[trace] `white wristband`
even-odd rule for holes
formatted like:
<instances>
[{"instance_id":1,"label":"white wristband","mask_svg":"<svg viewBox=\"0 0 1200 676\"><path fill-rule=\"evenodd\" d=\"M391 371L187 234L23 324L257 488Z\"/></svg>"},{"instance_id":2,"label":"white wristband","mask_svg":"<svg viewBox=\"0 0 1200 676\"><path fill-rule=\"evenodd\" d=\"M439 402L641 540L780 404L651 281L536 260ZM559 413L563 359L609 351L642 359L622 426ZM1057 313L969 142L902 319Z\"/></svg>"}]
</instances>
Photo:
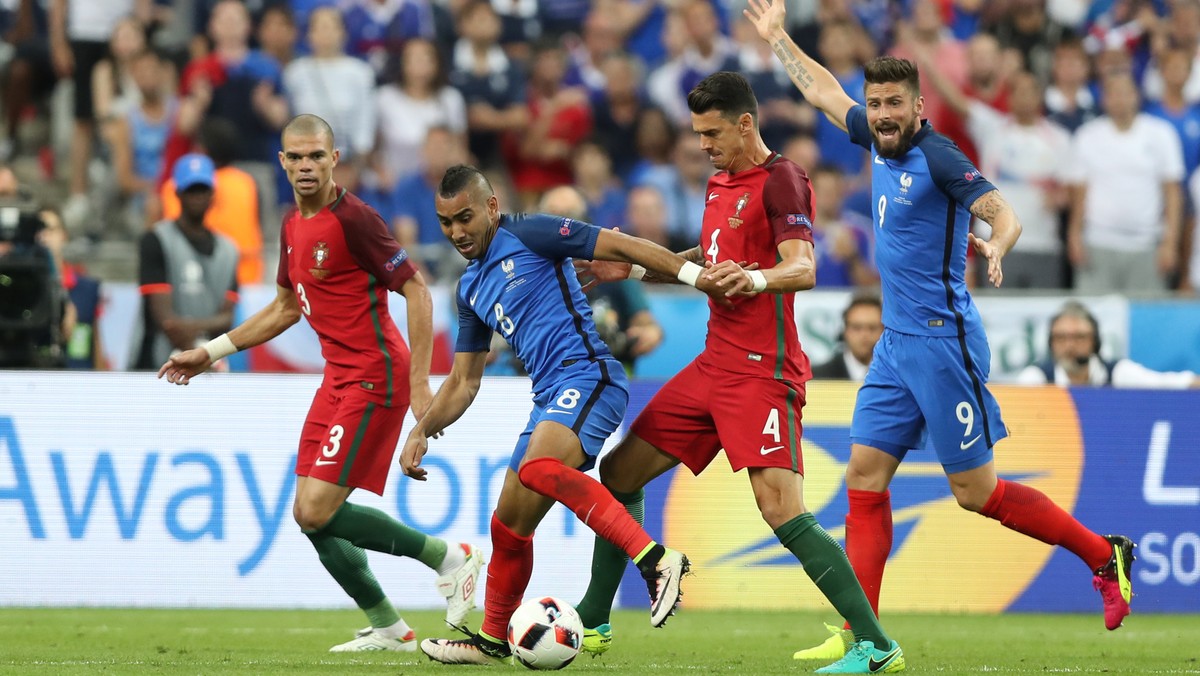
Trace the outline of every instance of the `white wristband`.
<instances>
[{"instance_id":1,"label":"white wristband","mask_svg":"<svg viewBox=\"0 0 1200 676\"><path fill-rule=\"evenodd\" d=\"M203 345L203 349L208 353L211 362L215 362L223 358L238 352L238 348L234 344L227 334L224 333L219 336L209 341Z\"/></svg>"},{"instance_id":2,"label":"white wristband","mask_svg":"<svg viewBox=\"0 0 1200 676\"><path fill-rule=\"evenodd\" d=\"M763 272L759 270L746 271L753 283L753 291L757 293L765 290L767 286L767 281Z\"/></svg>"},{"instance_id":3,"label":"white wristband","mask_svg":"<svg viewBox=\"0 0 1200 676\"><path fill-rule=\"evenodd\" d=\"M647 271L645 267L635 264L633 264L627 278L634 280L639 280L643 279Z\"/></svg>"},{"instance_id":4,"label":"white wristband","mask_svg":"<svg viewBox=\"0 0 1200 676\"><path fill-rule=\"evenodd\" d=\"M700 265L687 261L683 265L677 274L677 279L683 283L693 287L695 287L698 279L703 270Z\"/></svg>"}]
</instances>

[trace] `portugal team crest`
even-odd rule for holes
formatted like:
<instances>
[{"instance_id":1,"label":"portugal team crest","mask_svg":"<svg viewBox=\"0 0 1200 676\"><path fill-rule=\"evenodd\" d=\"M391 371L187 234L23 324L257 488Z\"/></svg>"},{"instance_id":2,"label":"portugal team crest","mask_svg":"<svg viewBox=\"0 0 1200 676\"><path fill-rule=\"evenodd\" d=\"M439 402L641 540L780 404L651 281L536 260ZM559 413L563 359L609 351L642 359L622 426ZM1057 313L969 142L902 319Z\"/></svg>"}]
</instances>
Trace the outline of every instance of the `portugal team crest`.
<instances>
[{"instance_id":1,"label":"portugal team crest","mask_svg":"<svg viewBox=\"0 0 1200 676\"><path fill-rule=\"evenodd\" d=\"M728 218L728 222L731 228L737 229L743 222L739 215L748 204L751 198L751 193L746 192L738 199L735 205L735 212L734 216Z\"/></svg>"},{"instance_id":2,"label":"portugal team crest","mask_svg":"<svg viewBox=\"0 0 1200 676\"><path fill-rule=\"evenodd\" d=\"M331 271L322 267L328 259L329 255L329 249L327 244L320 240L312 250L312 257L316 265L309 270L313 277L317 279L325 279Z\"/></svg>"}]
</instances>

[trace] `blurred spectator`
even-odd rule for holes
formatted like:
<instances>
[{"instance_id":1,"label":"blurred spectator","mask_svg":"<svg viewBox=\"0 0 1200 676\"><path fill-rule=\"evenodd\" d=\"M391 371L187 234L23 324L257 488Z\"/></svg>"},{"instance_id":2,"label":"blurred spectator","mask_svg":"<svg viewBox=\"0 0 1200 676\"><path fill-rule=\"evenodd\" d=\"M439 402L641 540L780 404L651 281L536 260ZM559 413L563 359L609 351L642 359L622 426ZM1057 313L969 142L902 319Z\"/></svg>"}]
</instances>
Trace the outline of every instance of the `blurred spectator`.
<instances>
[{"instance_id":1,"label":"blurred spectator","mask_svg":"<svg viewBox=\"0 0 1200 676\"><path fill-rule=\"evenodd\" d=\"M1022 68L1019 55L1015 51L1003 52L999 42L993 35L981 33L971 37L966 43L967 71L967 78L964 90L967 95L1001 112L1008 112L1008 77Z\"/></svg>"},{"instance_id":2,"label":"blurred spectator","mask_svg":"<svg viewBox=\"0 0 1200 676\"><path fill-rule=\"evenodd\" d=\"M733 44L722 32L716 7L708 0L685 0L680 9L688 39L688 45L682 55L682 67L679 79L670 93L669 103L659 102L669 112L676 110L680 111L679 123L686 128L690 126L690 114L686 101L687 93L706 76L719 71L739 69Z\"/></svg>"},{"instance_id":3,"label":"blurred spectator","mask_svg":"<svg viewBox=\"0 0 1200 676\"><path fill-rule=\"evenodd\" d=\"M636 185L646 182L653 182L659 174L668 174L672 171L671 156L677 135L675 128L662 110L655 107L643 108L638 117L633 138L633 144L636 150L638 159L626 177L627 185Z\"/></svg>"},{"instance_id":4,"label":"blurred spectator","mask_svg":"<svg viewBox=\"0 0 1200 676\"><path fill-rule=\"evenodd\" d=\"M684 53L691 42L681 11L672 11L664 15L661 30L661 42L664 51L662 63L652 69L647 79L646 88L648 100L665 113L673 126L681 126L690 124L690 112L686 106L686 99L680 94L679 90L684 68ZM647 0L646 4L653 4L653 0Z\"/></svg>"},{"instance_id":5,"label":"blurred spectator","mask_svg":"<svg viewBox=\"0 0 1200 676\"><path fill-rule=\"evenodd\" d=\"M602 146L595 141L584 141L575 148L572 155L572 168L575 181L575 189L585 201L587 220L604 228L620 227L625 223L626 200L625 193L612 171L612 162Z\"/></svg>"},{"instance_id":6,"label":"blurred spectator","mask_svg":"<svg viewBox=\"0 0 1200 676\"><path fill-rule=\"evenodd\" d=\"M813 378L863 382L873 357L873 351L883 332L881 299L875 293L854 294L843 313L843 327L839 337L840 346L827 361L812 368Z\"/></svg>"},{"instance_id":7,"label":"blurred spectator","mask_svg":"<svg viewBox=\"0 0 1200 676\"><path fill-rule=\"evenodd\" d=\"M0 108L3 112L4 135L0 140L0 163L9 160L18 150L18 132L22 117L31 112L31 106L41 106L55 88L56 74L49 47L46 10L40 0L19 0L10 15L11 23L5 26L0 42L10 47L10 59L0 66Z\"/></svg>"},{"instance_id":8,"label":"blurred spectator","mask_svg":"<svg viewBox=\"0 0 1200 676\"><path fill-rule=\"evenodd\" d=\"M1187 223L1190 227L1186 229L1185 246L1181 249L1188 258L1186 262L1186 275L1181 275L1182 281L1181 287L1194 293L1200 290L1200 226L1196 223L1200 216L1200 168L1189 177L1188 186L1188 193L1192 207Z\"/></svg>"},{"instance_id":9,"label":"blurred spectator","mask_svg":"<svg viewBox=\"0 0 1200 676\"><path fill-rule=\"evenodd\" d=\"M1052 66L1054 47L1066 37L1072 34L1070 29L1047 14L1047 0L1012 0L1008 4L1008 10L991 30L1003 50L1013 50L1020 55L1024 68L1035 74L1040 82L1045 82L1049 79Z\"/></svg>"},{"instance_id":10,"label":"blurred spectator","mask_svg":"<svg viewBox=\"0 0 1200 676\"><path fill-rule=\"evenodd\" d=\"M668 225L666 205L663 196L658 189L649 184L630 189L627 196L625 221L626 225L625 230L631 234L654 242L669 248L671 244L668 239ZM676 250L681 251L694 247L699 242L694 242Z\"/></svg>"},{"instance_id":11,"label":"blurred spectator","mask_svg":"<svg viewBox=\"0 0 1200 676\"><path fill-rule=\"evenodd\" d=\"M1054 384L1063 387L1085 386L1098 387L1162 389L1183 389L1200 387L1200 380L1193 372L1156 372L1127 358L1107 360L1100 356L1101 339L1099 323L1083 304L1073 300L1067 302L1056 316L1052 318L1049 326L1048 355L1042 362L1028 366L1018 374L1018 383L1026 385Z\"/></svg>"},{"instance_id":12,"label":"blurred spectator","mask_svg":"<svg viewBox=\"0 0 1200 676\"><path fill-rule=\"evenodd\" d=\"M347 48L348 54L365 60L371 65L379 81L383 81L387 73L393 69L389 55L400 54L405 43L412 38L433 39L435 31L434 17L427 0L346 0L340 7L342 12L348 37Z\"/></svg>"},{"instance_id":13,"label":"blurred spectator","mask_svg":"<svg viewBox=\"0 0 1200 676\"><path fill-rule=\"evenodd\" d=\"M909 20L899 22L896 26L896 42L891 51L891 55L915 61L923 60L935 64L943 76L960 88L966 88L968 79L968 62L966 45L953 37L944 25L943 18L936 0L912 0ZM927 87L922 93L924 100L924 108L922 116L930 122L936 130L950 138L974 161L974 150L962 121L936 92Z\"/></svg>"},{"instance_id":14,"label":"blurred spectator","mask_svg":"<svg viewBox=\"0 0 1200 676\"><path fill-rule=\"evenodd\" d=\"M592 107L594 118L594 136L604 149L611 160L614 172L623 178L628 176L638 161L638 148L629 140L636 137L639 120L644 109L641 85L644 80L642 67L634 56L624 53L614 53L605 58L600 66L605 78L604 89L592 97Z\"/></svg>"},{"instance_id":15,"label":"blurred spectator","mask_svg":"<svg viewBox=\"0 0 1200 676\"><path fill-rule=\"evenodd\" d=\"M169 135L178 111L178 102L170 80L171 68L159 53L151 49L145 49L131 60L131 74L138 93L138 102L113 121L107 129L117 187L128 199L127 222L132 232L140 232L151 225L161 212L161 205L157 196L160 176L164 173L164 161Z\"/></svg>"},{"instance_id":16,"label":"blurred spectator","mask_svg":"<svg viewBox=\"0 0 1200 676\"><path fill-rule=\"evenodd\" d=\"M1088 86L1088 80L1090 65L1088 57L1079 39L1065 39L1054 48L1051 72L1051 82L1045 92L1045 106L1049 119L1059 124L1072 133L1099 114L1096 98Z\"/></svg>"},{"instance_id":17,"label":"blurred spectator","mask_svg":"<svg viewBox=\"0 0 1200 676\"><path fill-rule=\"evenodd\" d=\"M500 43L510 57L523 62L531 57L530 46L541 37L541 27L538 17L538 0L491 0L501 21Z\"/></svg>"},{"instance_id":18,"label":"blurred spectator","mask_svg":"<svg viewBox=\"0 0 1200 676\"><path fill-rule=\"evenodd\" d=\"M598 285L587 293L598 333L607 345L615 358L623 364L627 373L633 375L637 359L657 348L662 343L663 331L650 310L649 303L641 283L634 280L619 280ZM584 195L571 187L563 186L547 191L538 205L538 211L588 222L590 217Z\"/></svg>"},{"instance_id":19,"label":"blurred spectator","mask_svg":"<svg viewBox=\"0 0 1200 676\"><path fill-rule=\"evenodd\" d=\"M606 78L601 66L607 57L622 50L621 35L617 28L615 17L601 7L594 7L588 12L580 28L580 38L569 49L569 66L563 83L568 86L582 86L589 90L589 94L596 95L605 88Z\"/></svg>"},{"instance_id":20,"label":"blurred spectator","mask_svg":"<svg viewBox=\"0 0 1200 676\"><path fill-rule=\"evenodd\" d=\"M1200 164L1200 105L1188 99L1185 94L1185 85L1189 81L1193 67L1193 54L1179 49L1168 49L1160 55L1155 72L1161 72L1162 94L1159 100L1146 101L1144 112L1169 122L1175 130L1181 142L1185 175L1189 176Z\"/></svg>"},{"instance_id":21,"label":"blurred spectator","mask_svg":"<svg viewBox=\"0 0 1200 676\"><path fill-rule=\"evenodd\" d=\"M509 58L499 45L500 21L489 0L473 0L464 7L457 18L460 37L455 44L450 82L464 97L467 113L469 151L484 166L494 166L500 162L500 137L507 132L517 132L529 124L528 111L524 101L524 78L520 70Z\"/></svg>"},{"instance_id":22,"label":"blurred spectator","mask_svg":"<svg viewBox=\"0 0 1200 676\"><path fill-rule=\"evenodd\" d=\"M677 136L672 156L673 164L669 171L657 173L644 179L641 183L656 187L666 202L668 230L668 247L675 251L681 251L696 246L699 240L706 200L705 193L709 179L714 173L712 163L693 134Z\"/></svg>"},{"instance_id":23,"label":"blurred spectator","mask_svg":"<svg viewBox=\"0 0 1200 676\"><path fill-rule=\"evenodd\" d=\"M141 237L138 281L142 298L141 320L135 324L131 365L136 370L157 369L176 351L192 349L231 328L238 289L236 274L239 253L233 243L205 226L205 215L213 199L215 181L213 163L204 155L190 154L179 159L173 170L173 180L182 208L178 219L161 221Z\"/></svg>"},{"instance_id":24,"label":"blurred spectator","mask_svg":"<svg viewBox=\"0 0 1200 676\"><path fill-rule=\"evenodd\" d=\"M98 325L103 306L100 281L88 275L82 266L66 262L65 254L68 244L69 236L58 212L52 209L43 209L40 214L45 227L38 235L40 243L48 249L52 255L69 299L63 322L63 334L65 338L65 367L71 369L107 369Z\"/></svg>"},{"instance_id":25,"label":"blurred spectator","mask_svg":"<svg viewBox=\"0 0 1200 676\"><path fill-rule=\"evenodd\" d=\"M467 161L466 152L458 135L445 126L434 126L426 133L421 153L420 170L402 178L391 196L391 221L394 237L416 260L425 272L435 279L448 280L463 269L465 262L444 236L434 206L436 189L442 177L450 167Z\"/></svg>"},{"instance_id":26,"label":"blurred spectator","mask_svg":"<svg viewBox=\"0 0 1200 676\"><path fill-rule=\"evenodd\" d=\"M81 227L90 210L88 195L88 171L95 139L96 121L92 83L93 68L106 56L114 29L122 18L133 13L136 0L113 0L104 2L52 0L49 12L50 52L55 71L60 78L71 78L73 82L74 122L70 147L70 163L69 196L63 206L63 218L69 228Z\"/></svg>"},{"instance_id":27,"label":"blurred spectator","mask_svg":"<svg viewBox=\"0 0 1200 676\"><path fill-rule=\"evenodd\" d=\"M831 72L848 95L859 103L863 103L865 80L862 67L857 59L854 46L856 29L849 21L837 21L823 26L818 41L818 51L821 63ZM820 149L820 155L823 162L838 166L852 183L858 183L870 156L866 150L850 141L848 135L821 113L815 116L815 138ZM817 165L800 165L808 171Z\"/></svg>"},{"instance_id":28,"label":"blurred spectator","mask_svg":"<svg viewBox=\"0 0 1200 676\"><path fill-rule=\"evenodd\" d=\"M823 163L823 158L819 145L813 136L806 134L798 134L787 140L780 152L788 159L796 163L807 171L809 168L816 167Z\"/></svg>"},{"instance_id":29,"label":"blurred spectator","mask_svg":"<svg viewBox=\"0 0 1200 676\"><path fill-rule=\"evenodd\" d=\"M135 17L124 17L119 20L113 30L108 46L108 52L94 67L89 85L92 90L94 118L101 123L101 130L113 120L123 116L138 103L139 91L132 74L132 61L146 49L145 28Z\"/></svg>"},{"instance_id":30,"label":"blurred spectator","mask_svg":"<svg viewBox=\"0 0 1200 676\"><path fill-rule=\"evenodd\" d=\"M374 102L378 122L379 140L372 162L380 191L390 192L401 178L417 171L420 165L420 151L427 131L434 126L445 126L465 140L467 124L466 107L462 95L447 83L447 76L435 45L424 38L413 38L406 42L402 50L397 79L378 88Z\"/></svg>"},{"instance_id":31,"label":"blurred spectator","mask_svg":"<svg viewBox=\"0 0 1200 676\"><path fill-rule=\"evenodd\" d=\"M1004 257L1004 281L1007 288L1059 289L1065 287L1064 248L1059 232L1060 214L1067 205L1066 183L1071 151L1071 136L1065 129L1044 117L1041 112L1042 90L1035 76L1026 70L1014 76L1009 97L1010 113L1006 114L956 89L941 77L936 68L922 67L926 79L967 122L969 132L979 153L979 168L1005 196L1022 225L1020 244ZM991 237L991 227L976 218L976 234L986 240ZM978 263L985 267L988 261L980 259Z\"/></svg>"},{"instance_id":32,"label":"blurred spectator","mask_svg":"<svg viewBox=\"0 0 1200 676\"><path fill-rule=\"evenodd\" d=\"M859 287L878 285L878 275L872 264L871 222L852 212L843 211L846 187L846 180L840 168L835 165L822 164L813 170L811 176L816 213L812 227L816 266L816 288Z\"/></svg>"},{"instance_id":33,"label":"blurred spectator","mask_svg":"<svg viewBox=\"0 0 1200 676\"><path fill-rule=\"evenodd\" d=\"M284 70L284 86L294 112L315 114L329 123L339 144L340 155L334 178L338 185L353 191L357 189L360 173L374 145L376 137L376 107L365 102L373 101L375 87L374 74L369 66L361 60L347 55L344 51L346 36L341 14L335 7L320 7L309 14L308 37L311 55L291 62Z\"/></svg>"},{"instance_id":34,"label":"blurred spectator","mask_svg":"<svg viewBox=\"0 0 1200 676\"><path fill-rule=\"evenodd\" d=\"M282 68L273 58L249 46L251 30L250 15L247 7L237 0L220 0L212 9L208 30L214 46L211 53L188 64L181 77L181 102L176 133L166 158L167 166L171 166L180 153L190 149L192 139L202 122L213 119L223 119L232 122L238 137L233 156L241 168L254 177L264 215L263 222L271 224L273 233L278 226L275 210L279 194L276 183L278 140L278 133L290 116L288 102L283 95Z\"/></svg>"},{"instance_id":35,"label":"blurred spectator","mask_svg":"<svg viewBox=\"0 0 1200 676\"><path fill-rule=\"evenodd\" d=\"M263 12L257 24L256 38L259 46L263 53L273 58L281 67L285 67L292 61L295 52L298 35L295 17L290 7L285 4L275 4L267 7Z\"/></svg>"},{"instance_id":36,"label":"blurred spectator","mask_svg":"<svg viewBox=\"0 0 1200 676\"><path fill-rule=\"evenodd\" d=\"M1178 137L1169 123L1139 111L1138 91L1131 75L1109 75L1104 81L1103 103L1105 115L1082 126L1073 139L1069 179L1071 183L1071 207L1068 245L1070 258L1075 268L1075 288L1086 293L1157 291L1163 289L1178 266L1182 209L1180 181L1183 177L1182 154Z\"/></svg>"},{"instance_id":37,"label":"blurred spectator","mask_svg":"<svg viewBox=\"0 0 1200 676\"><path fill-rule=\"evenodd\" d=\"M233 158L238 140L236 129L226 120L215 119L205 123L200 132L199 150L210 158L215 168L214 189L204 221L213 231L226 237L236 245L239 257L237 269L238 283L244 285L264 282L263 233L260 218L260 198L254 178L246 172L232 165ZM172 220L180 218L182 207L173 177L163 184L159 194L163 205L163 219Z\"/></svg>"},{"instance_id":38,"label":"blurred spectator","mask_svg":"<svg viewBox=\"0 0 1200 676\"><path fill-rule=\"evenodd\" d=\"M735 69L747 78L758 101L758 123L760 133L768 147L779 147L789 137L802 129L810 129L817 123L815 110L811 106L798 102L799 94L768 43L759 38L755 29L748 20L741 18L733 23Z\"/></svg>"},{"instance_id":39,"label":"blurred spectator","mask_svg":"<svg viewBox=\"0 0 1200 676\"><path fill-rule=\"evenodd\" d=\"M587 0L540 0L538 4L539 8L539 21L543 34L553 37L560 37L567 33L576 32L581 24L586 23L586 17L589 16L592 3ZM621 35L617 35L618 46Z\"/></svg>"},{"instance_id":40,"label":"blurred spectator","mask_svg":"<svg viewBox=\"0 0 1200 676\"><path fill-rule=\"evenodd\" d=\"M566 68L566 53L557 42L543 41L534 46L527 95L527 105L530 121L528 128L520 132L510 132L503 140L505 158L522 210L531 210L542 192L550 188L571 183L570 153L577 143L591 134L592 118L585 91L580 88L567 88L563 84Z\"/></svg>"},{"instance_id":41,"label":"blurred spectator","mask_svg":"<svg viewBox=\"0 0 1200 676\"><path fill-rule=\"evenodd\" d=\"M1177 0L1173 3L1169 16L1159 24L1153 39L1153 53L1158 67L1147 68L1142 81L1142 89L1147 101L1156 101L1163 97L1167 89L1165 67L1162 63L1167 54L1174 50L1183 51L1191 63L1182 88L1183 96L1189 104L1200 103L1200 3L1195 0Z\"/></svg>"}]
</instances>

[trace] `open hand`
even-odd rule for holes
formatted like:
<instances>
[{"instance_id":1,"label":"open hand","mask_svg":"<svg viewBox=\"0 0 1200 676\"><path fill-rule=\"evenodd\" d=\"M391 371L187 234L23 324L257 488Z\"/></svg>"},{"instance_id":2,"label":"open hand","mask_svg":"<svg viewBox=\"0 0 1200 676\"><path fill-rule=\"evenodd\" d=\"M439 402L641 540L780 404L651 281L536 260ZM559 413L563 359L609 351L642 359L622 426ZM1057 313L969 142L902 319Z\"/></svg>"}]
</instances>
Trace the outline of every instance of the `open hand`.
<instances>
[{"instance_id":1,"label":"open hand","mask_svg":"<svg viewBox=\"0 0 1200 676\"><path fill-rule=\"evenodd\" d=\"M984 257L988 262L988 280L995 287L1000 287L1003 279L1003 275L1001 261L1002 257L998 249L989 242L976 237L973 233L968 233L968 237L969 243L979 255Z\"/></svg>"},{"instance_id":2,"label":"open hand","mask_svg":"<svg viewBox=\"0 0 1200 676\"><path fill-rule=\"evenodd\" d=\"M573 264L581 285L582 291L587 292L601 283L621 280L628 278L632 266L628 263L611 261L573 259Z\"/></svg>"},{"instance_id":3,"label":"open hand","mask_svg":"<svg viewBox=\"0 0 1200 676\"><path fill-rule=\"evenodd\" d=\"M160 379L165 376L168 382L178 385L188 385L191 378L207 370L212 364L207 351L202 348L194 348L172 356L160 368L157 375Z\"/></svg>"},{"instance_id":4,"label":"open hand","mask_svg":"<svg viewBox=\"0 0 1200 676\"><path fill-rule=\"evenodd\" d=\"M764 40L769 41L780 32L784 30L784 25L786 16L785 9L785 0L749 0L747 8L743 10L743 15L753 24L759 35Z\"/></svg>"}]
</instances>

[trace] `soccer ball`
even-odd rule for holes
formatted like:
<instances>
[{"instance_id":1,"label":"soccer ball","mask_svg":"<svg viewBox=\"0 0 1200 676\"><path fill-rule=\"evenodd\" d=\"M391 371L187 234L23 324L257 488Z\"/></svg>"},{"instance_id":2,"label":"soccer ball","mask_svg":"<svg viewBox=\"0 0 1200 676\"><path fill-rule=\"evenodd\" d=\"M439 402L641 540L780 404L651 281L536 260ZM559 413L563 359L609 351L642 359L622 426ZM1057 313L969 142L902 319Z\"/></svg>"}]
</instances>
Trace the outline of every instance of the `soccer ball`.
<instances>
[{"instance_id":1,"label":"soccer ball","mask_svg":"<svg viewBox=\"0 0 1200 676\"><path fill-rule=\"evenodd\" d=\"M552 597L542 597L525 601L516 610L510 620L508 628L508 644L516 660L529 669L540 670L554 670L564 668L573 661L580 651L583 632L582 620L574 608L563 600Z\"/></svg>"}]
</instances>

